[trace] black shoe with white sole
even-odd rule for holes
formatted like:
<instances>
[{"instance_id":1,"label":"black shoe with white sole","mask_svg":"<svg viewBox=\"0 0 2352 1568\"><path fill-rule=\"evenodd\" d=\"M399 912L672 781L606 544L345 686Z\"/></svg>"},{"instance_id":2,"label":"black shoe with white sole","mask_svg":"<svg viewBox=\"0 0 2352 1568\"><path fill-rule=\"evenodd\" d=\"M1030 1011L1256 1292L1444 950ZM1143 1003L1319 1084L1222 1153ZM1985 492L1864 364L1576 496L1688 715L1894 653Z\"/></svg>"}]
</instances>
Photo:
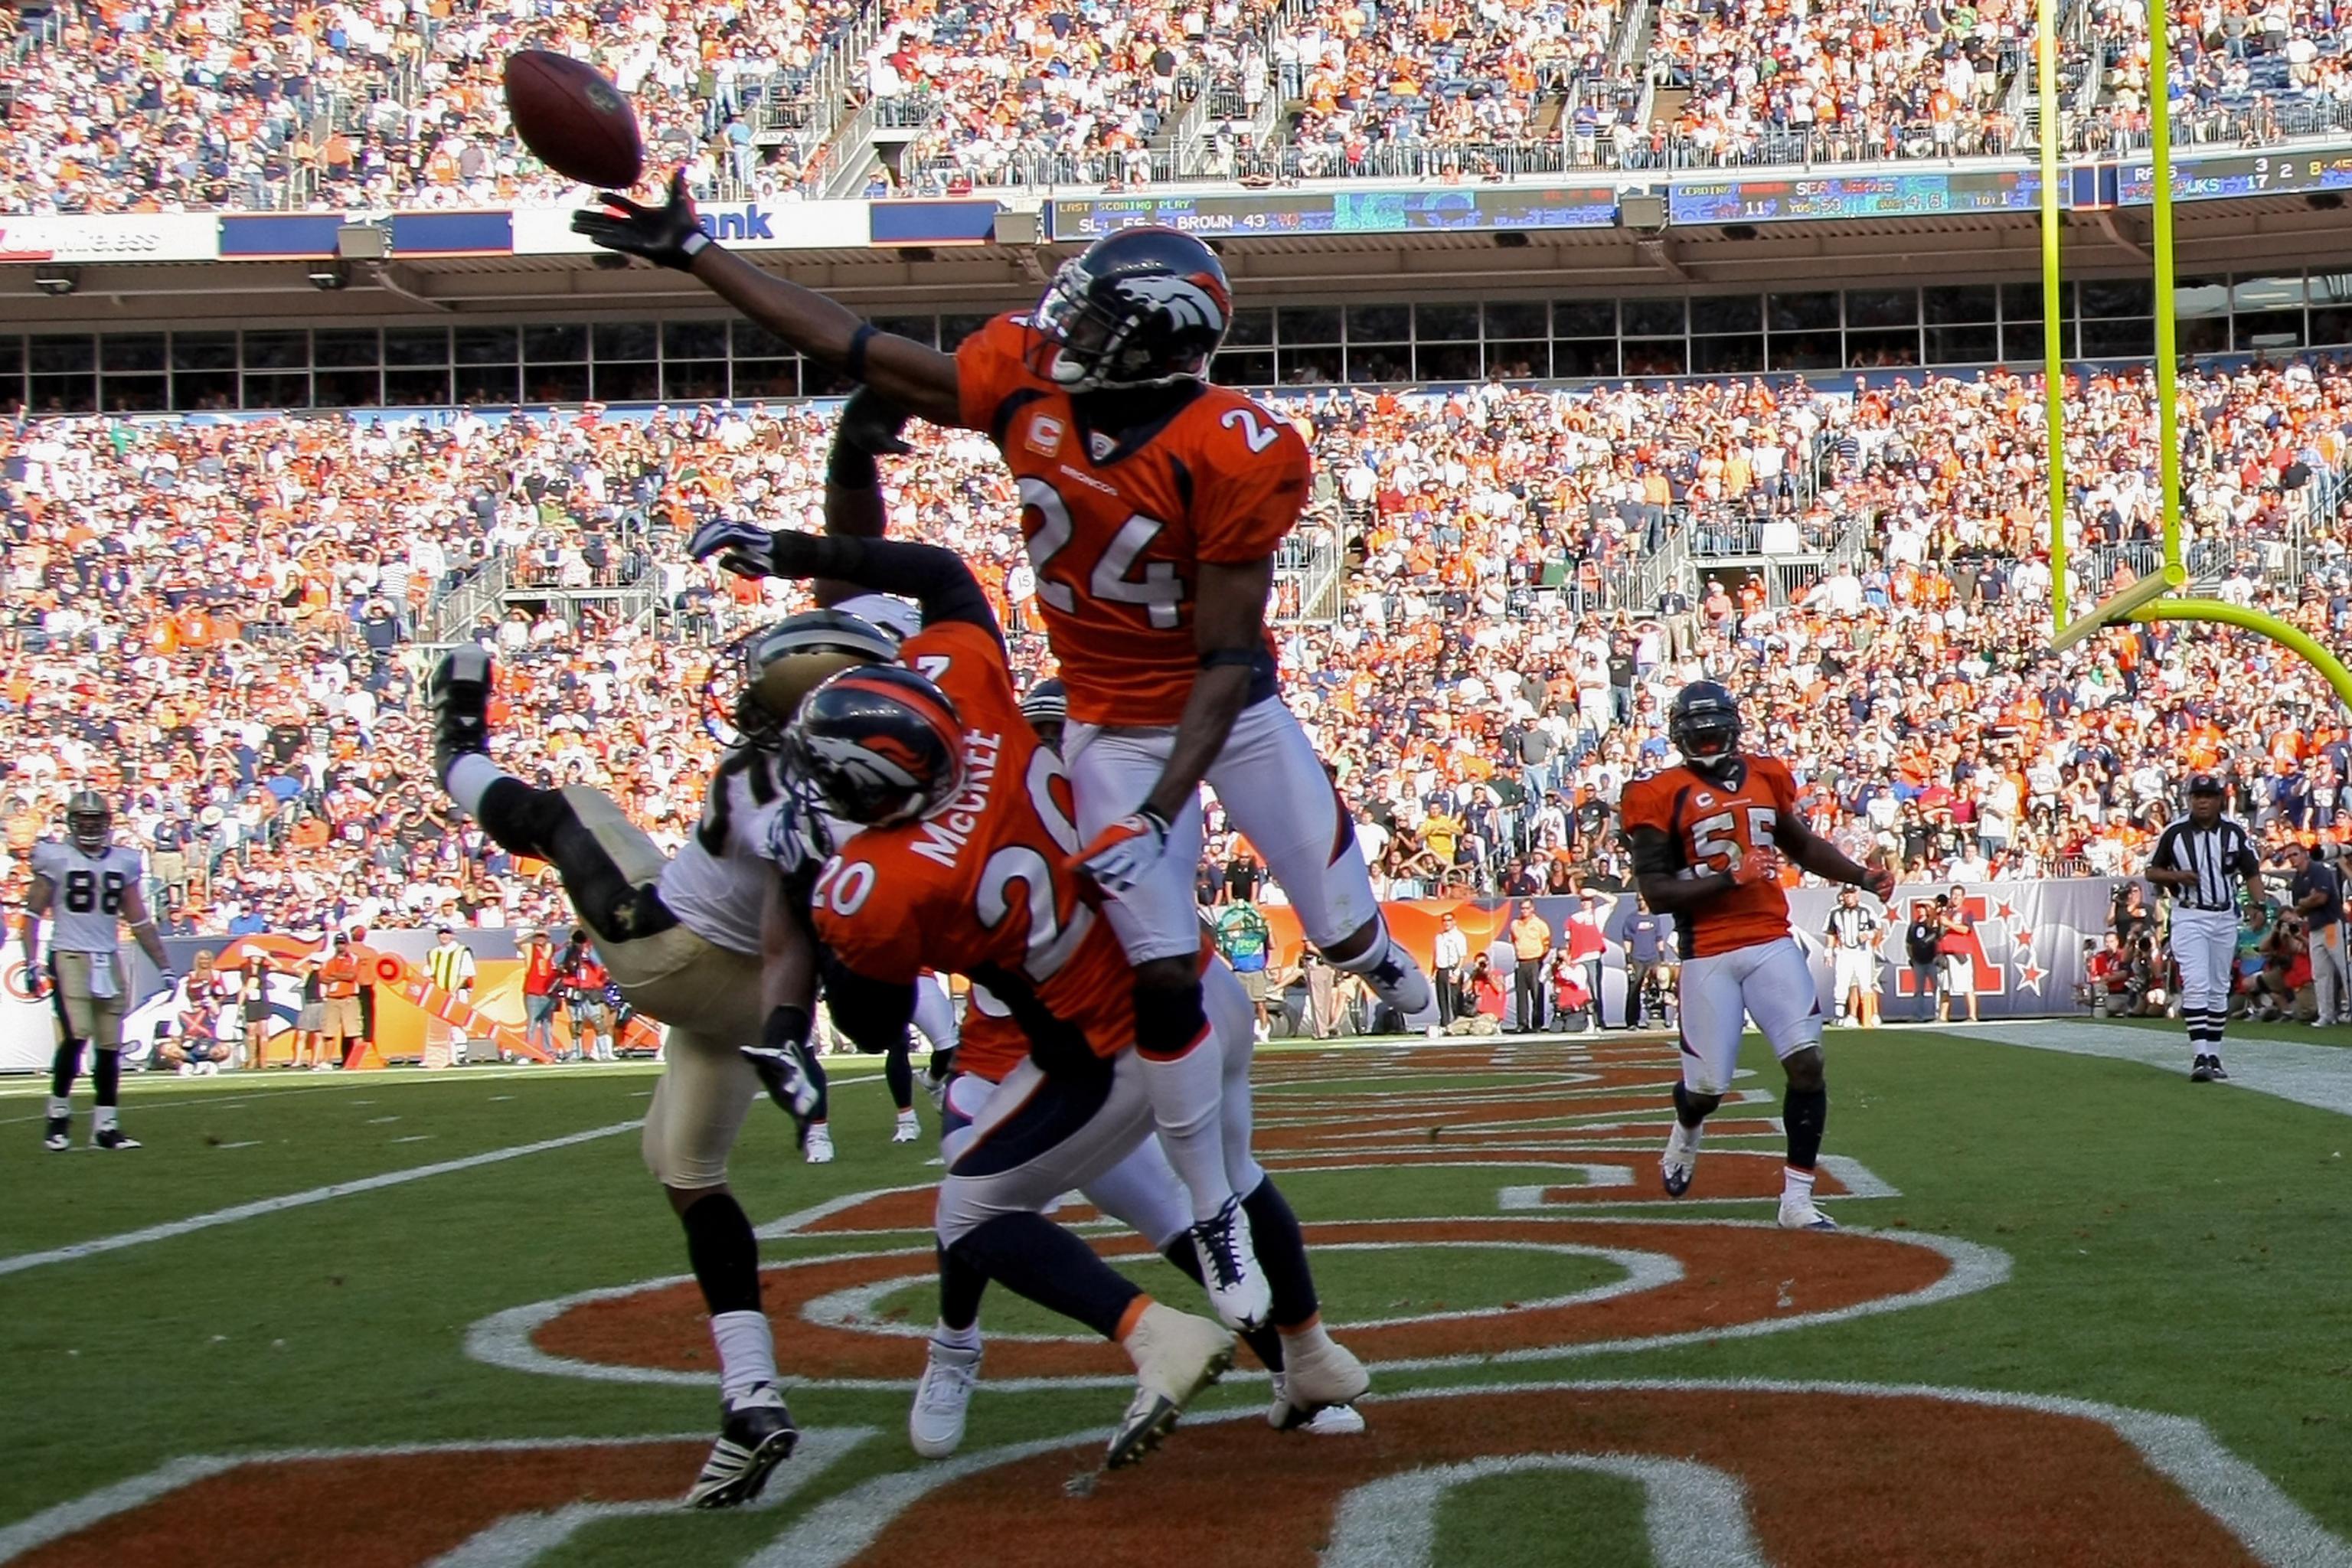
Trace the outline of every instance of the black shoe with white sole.
<instances>
[{"instance_id":1,"label":"black shoe with white sole","mask_svg":"<svg viewBox=\"0 0 2352 1568\"><path fill-rule=\"evenodd\" d=\"M2203 1083L2212 1081L2214 1061L2211 1058L2200 1054L2194 1058L2189 1079L2193 1083Z\"/></svg>"},{"instance_id":2,"label":"black shoe with white sole","mask_svg":"<svg viewBox=\"0 0 2352 1568\"><path fill-rule=\"evenodd\" d=\"M462 754L487 754L488 743L488 710L493 668L489 655L478 646L467 645L449 653L434 670L428 681L428 698L434 715L434 752L436 775L446 783L451 764Z\"/></svg>"},{"instance_id":3,"label":"black shoe with white sole","mask_svg":"<svg viewBox=\"0 0 2352 1568\"><path fill-rule=\"evenodd\" d=\"M684 1502L688 1508L709 1510L733 1508L756 1499L772 1471L793 1453L800 1434L781 1395L771 1384L761 1384L740 1400L723 1403L722 1428L715 1446Z\"/></svg>"},{"instance_id":4,"label":"black shoe with white sole","mask_svg":"<svg viewBox=\"0 0 2352 1568\"><path fill-rule=\"evenodd\" d=\"M140 1142L121 1131L118 1126L94 1131L91 1140L91 1146L98 1149L112 1151L135 1150L142 1146Z\"/></svg>"},{"instance_id":5,"label":"black shoe with white sole","mask_svg":"<svg viewBox=\"0 0 2352 1568\"><path fill-rule=\"evenodd\" d=\"M49 1152L68 1152L71 1145L70 1119L63 1117L47 1118L43 1147Z\"/></svg>"},{"instance_id":6,"label":"black shoe with white sole","mask_svg":"<svg viewBox=\"0 0 2352 1568\"><path fill-rule=\"evenodd\" d=\"M2221 1060L2217 1055L2207 1058L2208 1071L2212 1081L2227 1081L2230 1076L2224 1068Z\"/></svg>"}]
</instances>

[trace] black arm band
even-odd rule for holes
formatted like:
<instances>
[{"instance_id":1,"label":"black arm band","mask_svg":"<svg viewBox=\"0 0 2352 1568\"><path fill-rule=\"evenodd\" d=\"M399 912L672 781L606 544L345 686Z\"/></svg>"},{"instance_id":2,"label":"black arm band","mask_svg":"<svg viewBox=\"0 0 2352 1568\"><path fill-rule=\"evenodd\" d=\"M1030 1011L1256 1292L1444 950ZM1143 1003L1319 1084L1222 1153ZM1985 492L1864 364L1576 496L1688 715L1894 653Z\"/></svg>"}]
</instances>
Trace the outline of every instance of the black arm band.
<instances>
[{"instance_id":1,"label":"black arm band","mask_svg":"<svg viewBox=\"0 0 2352 1568\"><path fill-rule=\"evenodd\" d=\"M877 460L870 454L836 439L830 451L827 470L828 482L847 489L871 489L878 484L879 477Z\"/></svg>"},{"instance_id":2,"label":"black arm band","mask_svg":"<svg viewBox=\"0 0 2352 1568\"><path fill-rule=\"evenodd\" d=\"M1199 657L1199 667L1203 670L1230 667L1250 667L1255 665L1262 651L1255 647L1211 649L1203 652Z\"/></svg>"},{"instance_id":3,"label":"black arm band","mask_svg":"<svg viewBox=\"0 0 2352 1568\"><path fill-rule=\"evenodd\" d=\"M877 334L878 330L869 322L860 324L852 334L845 357L844 369L849 378L861 384L866 380L867 349L871 339Z\"/></svg>"},{"instance_id":4,"label":"black arm band","mask_svg":"<svg viewBox=\"0 0 2352 1568\"><path fill-rule=\"evenodd\" d=\"M793 1005L784 1005L773 1007L766 1019L762 1034L762 1046L769 1050L780 1050L789 1046L805 1043L814 1024L809 1009Z\"/></svg>"}]
</instances>

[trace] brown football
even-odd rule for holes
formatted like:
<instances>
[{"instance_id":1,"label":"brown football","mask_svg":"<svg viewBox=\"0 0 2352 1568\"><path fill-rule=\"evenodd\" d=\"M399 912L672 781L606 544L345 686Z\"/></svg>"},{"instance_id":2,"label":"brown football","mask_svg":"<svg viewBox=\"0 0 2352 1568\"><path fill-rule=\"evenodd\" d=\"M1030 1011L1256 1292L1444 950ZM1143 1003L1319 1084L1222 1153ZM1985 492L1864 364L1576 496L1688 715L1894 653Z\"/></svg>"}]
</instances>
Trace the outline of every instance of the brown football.
<instances>
[{"instance_id":1,"label":"brown football","mask_svg":"<svg viewBox=\"0 0 2352 1568\"><path fill-rule=\"evenodd\" d=\"M516 132L534 154L556 172L600 189L627 190L639 182L644 167L643 143L632 105L614 85L593 67L563 55L534 48L509 56L504 68L504 96Z\"/></svg>"}]
</instances>

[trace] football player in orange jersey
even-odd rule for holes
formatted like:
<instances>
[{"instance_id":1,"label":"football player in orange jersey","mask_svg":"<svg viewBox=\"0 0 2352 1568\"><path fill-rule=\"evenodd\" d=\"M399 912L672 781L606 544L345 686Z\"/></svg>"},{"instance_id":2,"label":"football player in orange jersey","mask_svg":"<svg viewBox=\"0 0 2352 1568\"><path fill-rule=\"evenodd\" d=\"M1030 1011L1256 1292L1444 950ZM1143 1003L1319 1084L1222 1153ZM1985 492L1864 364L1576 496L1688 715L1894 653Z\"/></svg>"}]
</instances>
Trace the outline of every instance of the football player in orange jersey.
<instances>
[{"instance_id":1,"label":"football player in orange jersey","mask_svg":"<svg viewBox=\"0 0 2352 1568\"><path fill-rule=\"evenodd\" d=\"M1169 228L1136 227L1103 238L1061 268L1033 314L995 319L950 354L875 328L841 305L729 254L704 232L679 177L664 205L647 207L612 193L572 226L601 246L689 273L755 321L914 416L989 434L1016 478L1041 608L1070 691L1068 756L1084 850L1071 857L1113 900L1107 910L1131 961L1145 1079L1170 1156L1184 1179L1198 1222L1227 1232L1216 1250L1239 1260L1250 1294L1264 1299L1244 1205L1221 1184L1220 1083L1197 973L1192 875L1201 847L1200 786L1205 780L1265 859L1313 942L1335 966L1362 975L1412 1028L1436 1027L1435 995L1417 963L1388 933L1352 825L1305 733L1283 703L1265 616L1276 551L1306 500L1310 458L1296 430L1240 395L1206 382L1231 314L1230 290L1218 260L1199 240Z\"/></svg>"},{"instance_id":2,"label":"football player in orange jersey","mask_svg":"<svg viewBox=\"0 0 2352 1568\"><path fill-rule=\"evenodd\" d=\"M1794 780L1782 762L1739 752L1741 724L1736 700L1718 683L1701 679L1678 692L1669 717L1669 737L1682 756L1680 764L1626 785L1620 808L1642 900L1653 912L1673 915L1682 934L1680 1039L1683 1070L1673 1094L1676 1118L1661 1165L1665 1191L1679 1197L1691 1184L1704 1121L1732 1082L1744 1021L1751 1016L1783 1065L1788 1083L1783 1110L1789 1148L1778 1222L1787 1228L1836 1229L1811 1199L1828 1102L1821 1047L1822 1021L1811 967L1791 935L1788 904L1778 877L1787 861L1832 881L1867 889L1882 900L1892 895L1893 873L1859 866L1810 829L1798 811Z\"/></svg>"},{"instance_id":3,"label":"football player in orange jersey","mask_svg":"<svg viewBox=\"0 0 2352 1568\"><path fill-rule=\"evenodd\" d=\"M1170 1430L1187 1402L1231 1364L1232 1339L1215 1325L1154 1303L1040 1212L1047 1202L1118 1169L1150 1132L1155 1114L1132 1044L1141 1031L1126 957L1059 859L1076 842L1058 760L1036 744L1021 713L1000 631L971 571L951 552L923 545L761 531L726 521L704 525L690 548L740 573L827 578L879 590L913 591L924 605L925 628L899 650L908 665L848 671L810 694L785 741L788 775L809 783L827 814L860 827L826 863L811 900L817 932L835 960L825 973L835 1020L855 1038L893 1037L905 1029L915 976L931 965L984 984L1021 1024L1029 1049L984 1101L941 1186L937 1219L947 1294L955 1270L1004 1284L1120 1342L1137 1364L1139 1391L1111 1438L1108 1464L1132 1463ZM1245 1194L1267 1240L1268 1279L1289 1398L1304 1415L1360 1397L1368 1384L1360 1363L1324 1331L1299 1227L1285 1199L1248 1155L1250 1033L1239 985L1196 944L1194 968L1222 982L1216 1000L1230 1022L1209 1036L1222 1077L1226 1184ZM1213 1299L1238 1274L1216 1231L1194 1226L1193 1240Z\"/></svg>"}]
</instances>

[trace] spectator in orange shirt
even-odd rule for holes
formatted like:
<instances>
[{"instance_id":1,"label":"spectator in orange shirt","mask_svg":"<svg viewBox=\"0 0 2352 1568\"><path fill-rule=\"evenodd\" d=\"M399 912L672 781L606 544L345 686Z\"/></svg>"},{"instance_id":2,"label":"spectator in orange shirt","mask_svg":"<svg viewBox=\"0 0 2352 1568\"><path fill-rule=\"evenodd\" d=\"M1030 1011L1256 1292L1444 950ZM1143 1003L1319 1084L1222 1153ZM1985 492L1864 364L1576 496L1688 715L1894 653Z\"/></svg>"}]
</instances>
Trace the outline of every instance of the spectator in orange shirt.
<instances>
[{"instance_id":1,"label":"spectator in orange shirt","mask_svg":"<svg viewBox=\"0 0 2352 1568\"><path fill-rule=\"evenodd\" d=\"M345 933L334 936L331 956L321 967L320 975L323 1009L321 1033L335 1052L331 1061L320 1065L348 1066L352 1045L363 1037L363 1023L359 998L360 966Z\"/></svg>"}]
</instances>

